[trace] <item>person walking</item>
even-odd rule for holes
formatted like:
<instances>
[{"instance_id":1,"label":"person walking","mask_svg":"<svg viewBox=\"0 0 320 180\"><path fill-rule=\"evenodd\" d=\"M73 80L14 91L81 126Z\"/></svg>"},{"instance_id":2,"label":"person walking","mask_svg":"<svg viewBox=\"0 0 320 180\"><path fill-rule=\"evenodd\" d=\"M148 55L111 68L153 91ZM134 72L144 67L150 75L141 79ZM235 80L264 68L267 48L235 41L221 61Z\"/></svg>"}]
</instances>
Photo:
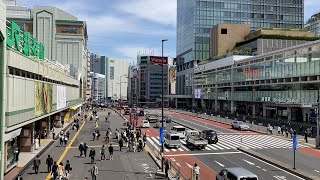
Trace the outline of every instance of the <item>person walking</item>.
<instances>
[{"instance_id":1,"label":"person walking","mask_svg":"<svg viewBox=\"0 0 320 180\"><path fill-rule=\"evenodd\" d=\"M91 158L91 164L95 163L94 162L95 157L96 153L94 149L92 147L89 153L89 157Z\"/></svg>"},{"instance_id":2,"label":"person walking","mask_svg":"<svg viewBox=\"0 0 320 180\"><path fill-rule=\"evenodd\" d=\"M55 133L56 135L55 128L56 127L52 127L51 131L52 133L52 138L54 141L55 137Z\"/></svg>"},{"instance_id":3,"label":"person walking","mask_svg":"<svg viewBox=\"0 0 320 180\"><path fill-rule=\"evenodd\" d=\"M64 136L64 144L66 147L68 140L68 138L66 134Z\"/></svg>"},{"instance_id":4,"label":"person walking","mask_svg":"<svg viewBox=\"0 0 320 180\"><path fill-rule=\"evenodd\" d=\"M53 160L51 156L49 154L46 160L47 167L47 171L48 173L52 171Z\"/></svg>"},{"instance_id":5,"label":"person walking","mask_svg":"<svg viewBox=\"0 0 320 180\"><path fill-rule=\"evenodd\" d=\"M61 180L63 178L64 174L64 167L62 162L60 162L60 164L58 166L58 172L59 180Z\"/></svg>"},{"instance_id":6,"label":"person walking","mask_svg":"<svg viewBox=\"0 0 320 180\"><path fill-rule=\"evenodd\" d=\"M121 138L120 137L119 144L120 151L122 151L123 143L123 139Z\"/></svg>"},{"instance_id":7,"label":"person walking","mask_svg":"<svg viewBox=\"0 0 320 180\"><path fill-rule=\"evenodd\" d=\"M60 147L63 146L64 139L64 135L60 133L59 136L60 143Z\"/></svg>"},{"instance_id":8,"label":"person walking","mask_svg":"<svg viewBox=\"0 0 320 180\"><path fill-rule=\"evenodd\" d=\"M66 133L66 136L69 140L70 138L70 132L68 130Z\"/></svg>"},{"instance_id":9,"label":"person walking","mask_svg":"<svg viewBox=\"0 0 320 180\"><path fill-rule=\"evenodd\" d=\"M84 156L87 157L87 154L88 146L85 142L84 144Z\"/></svg>"},{"instance_id":10,"label":"person walking","mask_svg":"<svg viewBox=\"0 0 320 180\"><path fill-rule=\"evenodd\" d=\"M58 167L57 162L54 162L53 166L52 167L52 171L51 169L52 173L51 171L53 178L53 180L56 180L58 176Z\"/></svg>"},{"instance_id":11,"label":"person walking","mask_svg":"<svg viewBox=\"0 0 320 180\"><path fill-rule=\"evenodd\" d=\"M39 169L39 167L41 163L41 161L39 157L39 155L37 155L33 162L33 167L36 175L37 173L38 175Z\"/></svg>"},{"instance_id":12,"label":"person walking","mask_svg":"<svg viewBox=\"0 0 320 180\"><path fill-rule=\"evenodd\" d=\"M102 145L100 152L101 156L101 161L106 159L105 156L105 145Z\"/></svg>"},{"instance_id":13,"label":"person walking","mask_svg":"<svg viewBox=\"0 0 320 180\"><path fill-rule=\"evenodd\" d=\"M193 173L195 177L195 180L199 180L200 171L200 167L196 164L198 163L195 163L193 169Z\"/></svg>"},{"instance_id":14,"label":"person walking","mask_svg":"<svg viewBox=\"0 0 320 180\"><path fill-rule=\"evenodd\" d=\"M288 128L286 128L285 131L286 136L288 139Z\"/></svg>"},{"instance_id":15,"label":"person walking","mask_svg":"<svg viewBox=\"0 0 320 180\"><path fill-rule=\"evenodd\" d=\"M97 178L98 172L98 168L96 164L97 163L94 163L92 168L89 170L92 178L92 180L96 180Z\"/></svg>"},{"instance_id":16,"label":"person walking","mask_svg":"<svg viewBox=\"0 0 320 180\"><path fill-rule=\"evenodd\" d=\"M168 174L170 167L170 165L168 159L167 160L166 159L164 163L165 167L165 173L166 179L169 179L169 175Z\"/></svg>"},{"instance_id":17,"label":"person walking","mask_svg":"<svg viewBox=\"0 0 320 180\"><path fill-rule=\"evenodd\" d=\"M101 135L99 130L97 130L96 135L97 140L99 140L100 136Z\"/></svg>"},{"instance_id":18,"label":"person walking","mask_svg":"<svg viewBox=\"0 0 320 180\"><path fill-rule=\"evenodd\" d=\"M93 134L93 142L95 140L96 136L96 132L97 131L93 132L92 136Z\"/></svg>"},{"instance_id":19,"label":"person walking","mask_svg":"<svg viewBox=\"0 0 320 180\"><path fill-rule=\"evenodd\" d=\"M308 133L306 129L304 133L305 138L305 142L308 143Z\"/></svg>"},{"instance_id":20,"label":"person walking","mask_svg":"<svg viewBox=\"0 0 320 180\"><path fill-rule=\"evenodd\" d=\"M281 131L281 127L279 126L278 126L278 133L279 135Z\"/></svg>"},{"instance_id":21,"label":"person walking","mask_svg":"<svg viewBox=\"0 0 320 180\"><path fill-rule=\"evenodd\" d=\"M290 128L290 132L291 140L293 137L293 130L294 129Z\"/></svg>"},{"instance_id":22,"label":"person walking","mask_svg":"<svg viewBox=\"0 0 320 180\"><path fill-rule=\"evenodd\" d=\"M83 156L84 148L83 142L81 142L78 148L80 152L80 157L82 157Z\"/></svg>"},{"instance_id":23,"label":"person walking","mask_svg":"<svg viewBox=\"0 0 320 180\"><path fill-rule=\"evenodd\" d=\"M110 144L108 150L109 148L109 155L110 153L109 160L113 160L113 155L114 149L111 143Z\"/></svg>"},{"instance_id":24,"label":"person walking","mask_svg":"<svg viewBox=\"0 0 320 180\"><path fill-rule=\"evenodd\" d=\"M23 180L22 176L20 175L22 174L18 174L17 178L14 180Z\"/></svg>"},{"instance_id":25,"label":"person walking","mask_svg":"<svg viewBox=\"0 0 320 180\"><path fill-rule=\"evenodd\" d=\"M145 147L147 139L147 137L146 132L143 136L143 140L144 144L143 147Z\"/></svg>"},{"instance_id":26,"label":"person walking","mask_svg":"<svg viewBox=\"0 0 320 180\"><path fill-rule=\"evenodd\" d=\"M70 171L72 171L72 168L69 160L67 160L66 163L64 170L65 168L65 177L68 178L70 174Z\"/></svg>"}]
</instances>

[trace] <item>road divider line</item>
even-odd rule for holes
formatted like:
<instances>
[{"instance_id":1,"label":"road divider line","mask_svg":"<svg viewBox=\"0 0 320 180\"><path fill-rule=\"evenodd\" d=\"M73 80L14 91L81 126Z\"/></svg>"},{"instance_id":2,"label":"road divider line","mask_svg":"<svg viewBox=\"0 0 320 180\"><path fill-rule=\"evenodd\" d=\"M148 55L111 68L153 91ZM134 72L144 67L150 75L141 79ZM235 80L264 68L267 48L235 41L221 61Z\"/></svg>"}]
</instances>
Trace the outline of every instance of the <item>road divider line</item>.
<instances>
[{"instance_id":1,"label":"road divider line","mask_svg":"<svg viewBox=\"0 0 320 180\"><path fill-rule=\"evenodd\" d=\"M243 159L243 161L244 161L251 165L255 165L255 164L247 160Z\"/></svg>"},{"instance_id":2,"label":"road divider line","mask_svg":"<svg viewBox=\"0 0 320 180\"><path fill-rule=\"evenodd\" d=\"M224 167L225 167L223 164L217 161L215 161L219 166Z\"/></svg>"},{"instance_id":3,"label":"road divider line","mask_svg":"<svg viewBox=\"0 0 320 180\"><path fill-rule=\"evenodd\" d=\"M90 117L92 113L90 113L87 118L83 121L79 129L76 133L72 139L69 143L67 147L66 147L64 151L60 157L57 162L57 164L61 164L60 163L63 159L71 147L71 146L79 134L83 127L87 121L88 117ZM46 180L50 180L51 178L51 173L49 173L46 178Z\"/></svg>"}]
</instances>

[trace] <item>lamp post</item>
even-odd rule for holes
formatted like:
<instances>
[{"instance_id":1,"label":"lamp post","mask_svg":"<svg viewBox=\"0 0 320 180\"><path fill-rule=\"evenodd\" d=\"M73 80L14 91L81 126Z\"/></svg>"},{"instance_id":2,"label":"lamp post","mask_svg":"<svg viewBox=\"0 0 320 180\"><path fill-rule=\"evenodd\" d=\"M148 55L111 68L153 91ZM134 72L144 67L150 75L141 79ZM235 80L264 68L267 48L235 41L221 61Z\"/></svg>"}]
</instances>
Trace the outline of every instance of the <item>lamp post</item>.
<instances>
[{"instance_id":1,"label":"lamp post","mask_svg":"<svg viewBox=\"0 0 320 180\"><path fill-rule=\"evenodd\" d=\"M163 45L165 41L169 41L167 39L163 39L162 42L162 84L161 82L162 86L162 92L161 90L162 94L161 100L162 102L162 129L164 126L164 118L163 120L164 116L164 79L163 81L164 75L164 63L163 50L164 52L163 47ZM162 162L162 172L164 169L164 159L163 154L164 150L164 146L163 141L161 146Z\"/></svg>"}]
</instances>

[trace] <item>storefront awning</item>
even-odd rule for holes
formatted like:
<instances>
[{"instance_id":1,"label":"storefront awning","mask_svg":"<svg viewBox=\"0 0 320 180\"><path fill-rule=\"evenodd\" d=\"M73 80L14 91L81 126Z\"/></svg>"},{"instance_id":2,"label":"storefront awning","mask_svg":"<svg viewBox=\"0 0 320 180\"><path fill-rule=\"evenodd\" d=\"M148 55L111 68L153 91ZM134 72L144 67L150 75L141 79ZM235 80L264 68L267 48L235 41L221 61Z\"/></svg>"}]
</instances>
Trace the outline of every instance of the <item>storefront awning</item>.
<instances>
[{"instance_id":1,"label":"storefront awning","mask_svg":"<svg viewBox=\"0 0 320 180\"><path fill-rule=\"evenodd\" d=\"M76 110L83 105L81 104L74 106L70 108L72 110Z\"/></svg>"},{"instance_id":2,"label":"storefront awning","mask_svg":"<svg viewBox=\"0 0 320 180\"><path fill-rule=\"evenodd\" d=\"M18 128L20 129L17 129L8 133L5 133L4 136L4 140L5 142L10 140L18 136L20 136L20 135L22 128Z\"/></svg>"}]
</instances>

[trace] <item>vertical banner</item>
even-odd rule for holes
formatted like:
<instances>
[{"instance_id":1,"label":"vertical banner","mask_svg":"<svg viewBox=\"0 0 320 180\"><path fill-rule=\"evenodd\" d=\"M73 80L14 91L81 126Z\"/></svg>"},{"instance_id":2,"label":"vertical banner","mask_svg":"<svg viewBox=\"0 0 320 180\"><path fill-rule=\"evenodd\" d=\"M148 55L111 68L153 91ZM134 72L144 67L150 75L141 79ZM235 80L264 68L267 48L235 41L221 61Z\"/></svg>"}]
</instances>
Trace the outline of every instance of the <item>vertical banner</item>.
<instances>
[{"instance_id":1,"label":"vertical banner","mask_svg":"<svg viewBox=\"0 0 320 180\"><path fill-rule=\"evenodd\" d=\"M160 139L159 137L159 143L162 145L164 141L164 127L160 127L159 130L159 135Z\"/></svg>"}]
</instances>

